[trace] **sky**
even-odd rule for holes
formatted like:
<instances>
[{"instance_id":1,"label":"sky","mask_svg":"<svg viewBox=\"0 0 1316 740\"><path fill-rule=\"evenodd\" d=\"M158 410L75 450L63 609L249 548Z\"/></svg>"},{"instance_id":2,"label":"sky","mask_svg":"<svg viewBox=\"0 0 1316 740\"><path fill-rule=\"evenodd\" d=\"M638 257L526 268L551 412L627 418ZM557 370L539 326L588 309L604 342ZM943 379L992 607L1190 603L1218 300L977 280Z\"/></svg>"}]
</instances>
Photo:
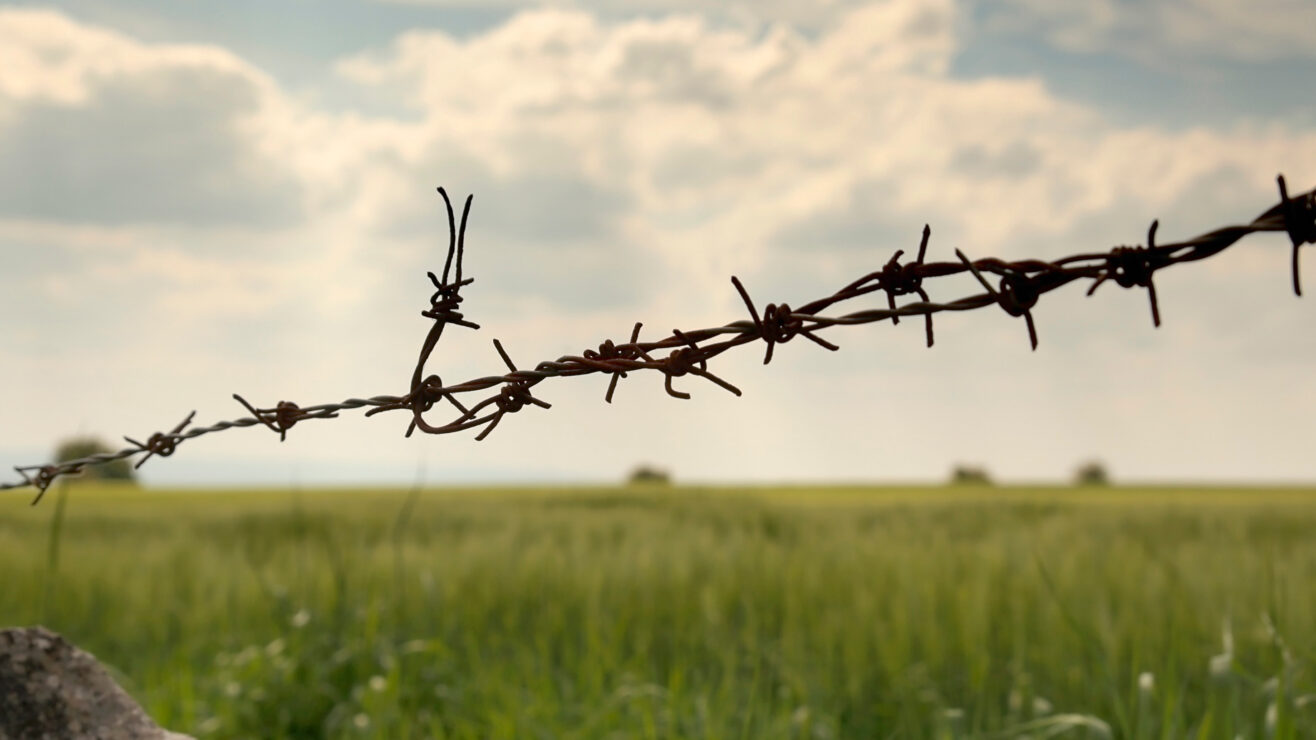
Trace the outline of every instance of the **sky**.
<instances>
[{"instance_id":1,"label":"sky","mask_svg":"<svg viewBox=\"0 0 1316 740\"><path fill-rule=\"evenodd\" d=\"M423 317L449 234L438 187L474 199L467 232L465 312L482 330L450 329L428 367L450 383L504 371L490 340L498 337L521 368L625 338L643 320L647 339L748 317L729 279L736 274L760 303L804 304L882 266L897 248L914 253L924 223L932 228L928 257L1050 258L1143 242L1154 218L1161 243L1248 221L1277 202L1277 173L1297 192L1316 188L1316 6L1304 0L1050 3L1044 0L627 1L287 0L182 3L159 0L0 4L0 380L9 393L0 415L0 468L43 463L68 435L145 438L196 411L199 424L245 416L233 392L263 407L404 392L429 321ZM780 346L767 367L757 345L718 358L712 369L744 390L740 398L692 377L676 381L691 400L668 398L656 373L634 373L605 404L606 376L557 379L534 390L552 409L526 408L478 443L471 434L404 438L406 413L301 422L284 441L260 426L195 439L141 468L143 481L159 485L572 482L617 482L640 463L663 467L681 482L937 482L959 463L983 466L1001 482L1063 481L1085 460L1101 460L1117 482L1316 482L1315 300L1292 295L1287 236L1265 233L1207 261L1172 267L1155 276L1164 325L1152 328L1145 292L1073 285L1046 296L1034 311L1041 346L1030 352L1023 323L995 309L939 317L934 348L927 349L918 321L829 329L835 354L802 339ZM927 285L934 301L978 292L960 276ZM1304 273L1316 292L1316 256Z\"/></svg>"}]
</instances>

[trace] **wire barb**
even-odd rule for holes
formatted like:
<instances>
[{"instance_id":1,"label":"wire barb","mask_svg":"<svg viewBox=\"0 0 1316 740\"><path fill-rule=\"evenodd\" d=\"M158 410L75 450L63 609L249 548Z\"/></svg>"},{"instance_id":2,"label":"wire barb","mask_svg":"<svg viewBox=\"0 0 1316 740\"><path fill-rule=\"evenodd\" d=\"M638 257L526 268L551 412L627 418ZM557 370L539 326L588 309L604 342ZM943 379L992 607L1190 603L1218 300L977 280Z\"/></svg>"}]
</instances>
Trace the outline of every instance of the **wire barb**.
<instances>
[{"instance_id":1,"label":"wire barb","mask_svg":"<svg viewBox=\"0 0 1316 740\"><path fill-rule=\"evenodd\" d=\"M803 317L792 314L789 305L784 303L779 305L770 303L765 307L761 320L754 304L740 280L735 275L730 279L750 313L758 337L764 340L767 346L763 362L764 366L770 363L775 345L785 343L797 335L802 335L819 345L831 351L837 351L839 347L822 339L805 327Z\"/></svg>"},{"instance_id":2,"label":"wire barb","mask_svg":"<svg viewBox=\"0 0 1316 740\"><path fill-rule=\"evenodd\" d=\"M147 442L143 443L129 437L125 436L125 440L136 447L138 451L142 451L146 453L133 467L138 470L152 456L168 457L172 455L181 439L178 435L191 423L197 411L193 410L188 416L168 433L155 432L149 437Z\"/></svg>"},{"instance_id":3,"label":"wire barb","mask_svg":"<svg viewBox=\"0 0 1316 740\"><path fill-rule=\"evenodd\" d=\"M1093 283L1086 295L1091 296L1102 283L1109 279L1114 279L1117 284L1124 288L1147 287L1154 327L1159 328L1161 324L1160 314L1154 281L1154 271L1160 267L1152 262L1157 252L1155 236L1160 222L1156 219L1149 228L1146 247L1136 247L1122 246L1114 248L1108 256L1105 270Z\"/></svg>"},{"instance_id":4,"label":"wire barb","mask_svg":"<svg viewBox=\"0 0 1316 740\"><path fill-rule=\"evenodd\" d=\"M476 441L482 441L490 434L506 414L516 413L527 405L531 404L547 409L552 405L534 397L529 390L536 381L510 377L516 375L519 371L497 338L493 342L496 350L510 371L509 378L505 379L497 395L477 405L462 417L472 417L484 406L492 403L498 410L490 417L488 425L475 437Z\"/></svg>"},{"instance_id":5,"label":"wire barb","mask_svg":"<svg viewBox=\"0 0 1316 740\"><path fill-rule=\"evenodd\" d=\"M626 369L622 362L634 362L641 357L637 345L642 323L637 321L633 328L629 343L618 346L610 338L601 343L598 350L585 350L580 364L598 371L610 373L611 377L605 396L605 402L611 403L619 379L627 377Z\"/></svg>"},{"instance_id":6,"label":"wire barb","mask_svg":"<svg viewBox=\"0 0 1316 740\"><path fill-rule=\"evenodd\" d=\"M879 284L886 293L889 307L894 313L896 307L895 297L911 293L917 293L923 302L931 302L928 294L923 290L920 269L923 266L931 231L930 226L925 224L916 261L909 265L902 265L899 260L904 251L899 249L884 266L879 276ZM932 319L931 313L924 313L928 348L932 347L934 342ZM899 324L899 316L893 313L892 318L893 324Z\"/></svg>"},{"instance_id":7,"label":"wire barb","mask_svg":"<svg viewBox=\"0 0 1316 740\"><path fill-rule=\"evenodd\" d=\"M1030 309L1036 304L1040 293L1025 273L1018 271L1009 271L1001 278L999 291L991 286L975 264L967 258L961 250L957 249L956 255L997 304L1008 314L1014 317L1022 316L1025 320L1030 340L1031 350L1036 351L1038 344L1036 329Z\"/></svg>"},{"instance_id":8,"label":"wire barb","mask_svg":"<svg viewBox=\"0 0 1316 740\"><path fill-rule=\"evenodd\" d=\"M1299 249L1303 244L1316 243L1316 190L1293 199L1289 198L1284 177L1280 174L1277 179L1281 200L1280 206L1284 221L1284 225L1292 243L1292 272L1293 288L1296 296L1302 297L1300 281L1299 260Z\"/></svg>"},{"instance_id":9,"label":"wire barb","mask_svg":"<svg viewBox=\"0 0 1316 740\"><path fill-rule=\"evenodd\" d=\"M59 475L75 475L81 472L83 465L79 464L71 466L59 466L51 464L41 466L14 467L15 471L22 475L24 486L29 485L37 488L38 493L30 503L33 507L40 502L46 491ZM29 476L29 471L34 471L36 476Z\"/></svg>"},{"instance_id":10,"label":"wire barb","mask_svg":"<svg viewBox=\"0 0 1316 740\"><path fill-rule=\"evenodd\" d=\"M302 409L295 403L288 401L279 401L275 407L267 409L257 409L236 392L232 397L245 407L253 415L254 419L280 435L280 442L285 441L287 432L299 421L314 418L336 418L338 414L329 410L311 411Z\"/></svg>"},{"instance_id":11,"label":"wire barb","mask_svg":"<svg viewBox=\"0 0 1316 740\"><path fill-rule=\"evenodd\" d=\"M924 226L916 260L902 264L900 249L881 267L827 296L794 308L786 304L767 304L761 313L737 276L730 279L751 317L721 326L691 331L673 330L670 336L651 341L640 341L641 323L636 322L627 343L602 342L597 349L536 364L532 370L519 370L498 340L493 343L508 372L447 386L437 374L426 373L426 366L448 324L480 329L461 313L462 289L474 282L463 271L465 234L472 198L466 197L459 223L446 190L437 188L445 203L450 237L441 274L427 273L434 290L423 316L433 322L422 343L406 394L384 395L306 407L282 400L274 408L258 409L237 394L233 395L253 416L189 429L195 411L169 433L154 433L144 442L125 437L132 447L54 464L14 468L22 480L0 484L0 490L31 486L37 489L34 505L57 477L80 474L85 468L139 455L135 468L153 457L167 457L185 440L233 428L262 425L279 434L281 442L296 423L306 419L336 418L341 411L364 408L366 416L399 409L411 413L407 433L447 434L479 429L475 439L484 440L506 416L531 405L552 408L531 391L546 379L603 373L610 376L605 398L611 404L619 380L634 372L647 370L662 373L664 391L673 398L690 399L690 394L672 387L674 379L689 375L700 377L740 397L741 390L708 369L710 361L737 346L762 341L766 346L763 363L769 365L776 347L800 335L833 352L838 347L816 335L819 330L839 325L860 325L920 315L925 319L927 346L933 346L933 314L945 311L968 311L995 304L1011 316L1024 318L1033 350L1039 346L1033 313L1041 296L1077 279L1091 279L1088 296L1109 279L1125 288L1147 288L1154 326L1161 325L1154 273L1171 265L1213 257L1251 233L1286 231L1292 243L1293 289L1300 296L1298 255L1300 246L1316 242L1316 190L1290 197L1283 175L1277 178L1280 202L1248 224L1224 227L1177 244L1156 244L1157 220L1149 227L1146 246L1119 246L1105 252L1072 255L1052 261L984 259L972 260L956 249L957 262L925 262L931 228ZM970 273L985 292L946 302L933 302L924 287L928 279ZM825 315L829 308L877 292L885 293L885 307L864 309L841 315ZM453 420L437 426L423 418L443 400L458 412ZM482 392L488 394L476 403L464 404L457 396ZM915 294L920 300L899 305L895 298ZM986 272L998 277L997 286L988 281Z\"/></svg>"}]
</instances>

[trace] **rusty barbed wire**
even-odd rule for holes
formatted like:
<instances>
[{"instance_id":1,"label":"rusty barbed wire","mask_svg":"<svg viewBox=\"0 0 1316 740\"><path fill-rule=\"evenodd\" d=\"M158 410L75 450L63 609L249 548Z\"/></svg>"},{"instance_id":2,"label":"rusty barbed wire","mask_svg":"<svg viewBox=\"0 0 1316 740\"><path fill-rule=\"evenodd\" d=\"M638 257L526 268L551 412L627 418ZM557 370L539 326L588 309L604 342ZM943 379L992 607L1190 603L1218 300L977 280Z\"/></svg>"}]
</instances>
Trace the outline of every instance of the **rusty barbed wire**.
<instances>
[{"instance_id":1,"label":"rusty barbed wire","mask_svg":"<svg viewBox=\"0 0 1316 740\"><path fill-rule=\"evenodd\" d=\"M823 329L923 316L927 347L934 344L933 316L940 312L973 310L995 305L1011 316L1024 319L1032 349L1039 345L1032 312L1042 296L1076 280L1091 279L1088 296L1109 280L1122 287L1147 289L1153 325L1159 327L1161 318L1154 282L1155 272L1175 264L1205 259L1225 250L1250 233L1286 232L1292 244L1292 288L1301 297L1299 251L1303 245L1316 243L1316 189L1291 197L1282 174L1277 180L1281 200L1247 225L1227 226L1179 243L1156 244L1157 220L1150 225L1145 244L1069 256L1054 260L1026 259L1013 262L991 257L974 260L957 249L955 262L926 262L931 229L925 225L916 259L903 263L900 249L881 267L827 296L793 309L787 304L768 303L760 312L741 280L730 278L750 317L718 327L672 333L656 341L640 341L641 323L636 322L626 343L604 340L597 348L539 363L532 369L518 369L497 338L492 344L509 371L446 386L438 374L425 375L426 366L447 325L480 329L460 312L461 290L475 281L463 275L465 231L473 197L466 197L459 226L446 190L438 188L447 210L450 239L442 274L427 273L435 289L421 315L434 321L424 340L405 395L381 395L303 407L286 399L269 408L257 408L237 393L233 396L252 416L189 429L195 410L169 432L154 432L145 443L125 437L132 447L58 463L14 467L23 480L0 484L0 491L30 486L38 488L34 506L57 477L78 474L87 468L144 453L136 468L153 456L168 457L183 441L233 428L263 425L284 439L292 426L304 420L338 418L340 412L369 407L364 416L397 410L410 411L409 437L417 428L428 434L446 434L481 428L475 439L484 440L506 416L532 405L546 409L552 406L531 393L544 380L601 373L610 376L604 400L611 403L619 380L636 371L651 370L663 374L665 393L682 400L692 397L673 385L675 379L694 375L738 396L739 388L709 370L709 361L733 348L761 340L766 346L763 363L770 364L776 347L801 336L832 352L840 348L817 334ZM926 281L968 272L985 291L946 302L934 302L925 288ZM885 294L887 306L828 317L821 311L878 292ZM445 424L432 424L424 417L440 402L450 404L458 415ZM491 390L493 394L467 406L458 396ZM916 294L918 300L897 305L897 298ZM994 287L987 275L999 279Z\"/></svg>"}]
</instances>

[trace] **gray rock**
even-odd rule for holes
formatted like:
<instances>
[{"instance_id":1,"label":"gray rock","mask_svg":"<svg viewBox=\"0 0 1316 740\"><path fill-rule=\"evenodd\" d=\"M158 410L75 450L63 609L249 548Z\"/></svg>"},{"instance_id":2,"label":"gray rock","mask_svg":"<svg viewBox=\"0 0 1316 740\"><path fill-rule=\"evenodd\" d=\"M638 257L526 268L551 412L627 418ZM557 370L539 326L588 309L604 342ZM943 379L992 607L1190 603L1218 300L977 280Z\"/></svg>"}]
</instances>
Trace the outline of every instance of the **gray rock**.
<instances>
[{"instance_id":1,"label":"gray rock","mask_svg":"<svg viewBox=\"0 0 1316 740\"><path fill-rule=\"evenodd\" d=\"M192 740L186 736L169 732L158 727L132 698L118 686L93 656L71 644L61 636L43 627L0 629L0 740Z\"/></svg>"}]
</instances>

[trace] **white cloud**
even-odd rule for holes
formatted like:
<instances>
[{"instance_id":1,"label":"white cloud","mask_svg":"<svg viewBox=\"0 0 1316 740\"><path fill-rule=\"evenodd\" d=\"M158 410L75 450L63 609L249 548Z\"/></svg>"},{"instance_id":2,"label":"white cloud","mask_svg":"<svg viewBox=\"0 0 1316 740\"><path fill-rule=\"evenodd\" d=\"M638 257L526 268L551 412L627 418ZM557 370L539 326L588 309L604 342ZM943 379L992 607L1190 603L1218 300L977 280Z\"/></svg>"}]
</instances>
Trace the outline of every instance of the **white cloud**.
<instances>
[{"instance_id":1,"label":"white cloud","mask_svg":"<svg viewBox=\"0 0 1316 740\"><path fill-rule=\"evenodd\" d=\"M1303 178L1316 137L1308 131L1245 127L1228 132L1202 129L1182 133L1114 127L1095 111L1063 101L1035 79L956 80L946 75L959 22L950 3L883 2L851 11L812 41L781 24L759 34L708 25L695 15L604 23L581 11L532 10L481 36L460 40L439 32L408 33L388 50L346 60L339 70L364 84L398 85L427 117L412 139L427 142L404 167L443 172L453 156L469 157L500 177L555 177L616 193L624 231L701 280L721 283L726 272L765 260L763 246L786 234L830 233L846 244L865 243L863 229L881 229L880 218L894 218L902 231L926 219L951 236L971 236L977 249L1010 251L1015 242L1063 234L1075 224L1113 209L1118 199L1164 209L1196 179L1227 167L1249 174L1237 193L1267 193L1276 167Z\"/></svg>"},{"instance_id":2,"label":"white cloud","mask_svg":"<svg viewBox=\"0 0 1316 740\"><path fill-rule=\"evenodd\" d=\"M0 9L0 37L6 41L0 49L0 92L8 100L28 101L33 100L73 105L87 102L98 85L108 79L176 68L200 68L247 77L265 84L269 83L256 70L225 50L195 45L162 45L147 47L113 31L80 24L53 10Z\"/></svg>"}]
</instances>

